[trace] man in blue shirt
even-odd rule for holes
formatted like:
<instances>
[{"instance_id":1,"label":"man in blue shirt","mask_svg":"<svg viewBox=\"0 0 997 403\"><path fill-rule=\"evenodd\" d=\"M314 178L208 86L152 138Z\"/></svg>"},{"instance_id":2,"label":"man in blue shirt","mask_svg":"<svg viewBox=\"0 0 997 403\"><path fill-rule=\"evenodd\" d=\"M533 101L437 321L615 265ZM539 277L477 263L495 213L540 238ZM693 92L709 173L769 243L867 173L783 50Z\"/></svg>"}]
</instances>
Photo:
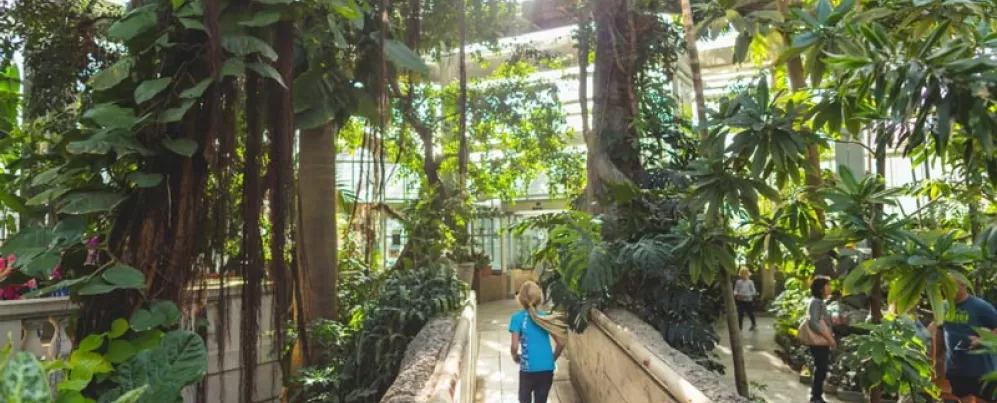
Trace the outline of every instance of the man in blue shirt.
<instances>
[{"instance_id":1,"label":"man in blue shirt","mask_svg":"<svg viewBox=\"0 0 997 403\"><path fill-rule=\"evenodd\" d=\"M957 280L958 290L954 312L950 312L946 305L946 318L941 328L944 333L945 363L945 375L952 387L952 393L964 403L974 403L982 400L988 402L997 397L997 389L994 384L988 384L980 379L997 370L997 356L990 354L978 354L972 351L980 347L980 341L975 328L984 328L997 334L997 310L988 302L969 294L967 285Z\"/></svg>"}]
</instances>

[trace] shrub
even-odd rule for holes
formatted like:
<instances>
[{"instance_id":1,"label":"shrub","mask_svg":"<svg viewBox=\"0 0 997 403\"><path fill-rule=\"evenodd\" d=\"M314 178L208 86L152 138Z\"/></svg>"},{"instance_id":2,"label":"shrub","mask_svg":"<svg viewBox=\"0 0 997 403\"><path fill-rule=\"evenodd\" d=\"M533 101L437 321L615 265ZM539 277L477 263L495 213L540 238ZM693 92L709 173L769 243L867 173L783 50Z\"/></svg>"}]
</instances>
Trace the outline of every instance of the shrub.
<instances>
[{"instance_id":1,"label":"shrub","mask_svg":"<svg viewBox=\"0 0 997 403\"><path fill-rule=\"evenodd\" d=\"M840 356L842 366L855 372L859 386L867 391L880 385L886 394L901 394L911 396L915 402L924 402L931 401L924 396L939 397L939 391L932 381L932 366L925 344L917 335L915 327L905 321L884 319L881 324L860 324L855 326L869 332L865 334L856 334L843 338L843 350L851 352Z\"/></svg>"},{"instance_id":2,"label":"shrub","mask_svg":"<svg viewBox=\"0 0 997 403\"><path fill-rule=\"evenodd\" d=\"M409 343L432 317L457 310L469 296L467 286L457 278L456 273L451 266L431 266L408 270L391 271L384 280L375 299L368 301L355 310L349 324L324 321L312 324L313 339L330 352L321 366L305 369L299 377L290 381L301 386L297 401L314 402L354 403L377 402L394 381Z\"/></svg>"}]
</instances>

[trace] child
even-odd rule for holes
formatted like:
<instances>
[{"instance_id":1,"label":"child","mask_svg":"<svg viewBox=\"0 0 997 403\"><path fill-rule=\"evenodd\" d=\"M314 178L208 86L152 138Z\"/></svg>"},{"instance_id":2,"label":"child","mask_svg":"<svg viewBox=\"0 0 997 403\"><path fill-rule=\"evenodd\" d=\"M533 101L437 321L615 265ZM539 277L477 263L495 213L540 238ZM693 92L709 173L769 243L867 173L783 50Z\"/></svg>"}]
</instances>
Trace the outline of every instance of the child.
<instances>
[{"instance_id":1,"label":"child","mask_svg":"<svg viewBox=\"0 0 997 403\"><path fill-rule=\"evenodd\" d=\"M738 314L739 328L743 330L743 320L745 315L749 316L751 323L751 331L756 330L756 320L753 311L753 299L757 294L753 281L750 278L750 272L747 268L740 270L740 279L736 280L734 293L736 300Z\"/></svg>"},{"instance_id":2,"label":"child","mask_svg":"<svg viewBox=\"0 0 997 403\"><path fill-rule=\"evenodd\" d=\"M555 362L563 352L565 335L563 325L558 324L556 319L536 310L543 299L542 290L535 282L527 281L520 289L518 301L524 309L512 315L509 327L511 335L511 353L514 361L520 364L519 389L519 403L546 403L553 381ZM555 339L557 349L552 349L551 336Z\"/></svg>"}]
</instances>

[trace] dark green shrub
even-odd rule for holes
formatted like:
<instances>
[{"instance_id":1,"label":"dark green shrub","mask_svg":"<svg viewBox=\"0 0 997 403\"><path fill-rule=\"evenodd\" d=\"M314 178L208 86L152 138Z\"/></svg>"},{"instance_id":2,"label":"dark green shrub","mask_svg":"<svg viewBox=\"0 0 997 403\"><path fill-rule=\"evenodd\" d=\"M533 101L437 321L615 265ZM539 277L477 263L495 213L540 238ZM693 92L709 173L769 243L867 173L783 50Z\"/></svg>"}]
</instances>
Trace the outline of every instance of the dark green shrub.
<instances>
[{"instance_id":1,"label":"dark green shrub","mask_svg":"<svg viewBox=\"0 0 997 403\"><path fill-rule=\"evenodd\" d=\"M399 366L410 341L432 317L457 310L466 301L468 294L467 285L458 279L452 266L437 266L389 272L374 299L363 302L355 311L349 324L325 321L312 324L313 340L329 351L322 366L307 369L291 382L302 386L296 401L314 402L357 403L378 402L393 382L399 370Z\"/></svg>"}]
</instances>

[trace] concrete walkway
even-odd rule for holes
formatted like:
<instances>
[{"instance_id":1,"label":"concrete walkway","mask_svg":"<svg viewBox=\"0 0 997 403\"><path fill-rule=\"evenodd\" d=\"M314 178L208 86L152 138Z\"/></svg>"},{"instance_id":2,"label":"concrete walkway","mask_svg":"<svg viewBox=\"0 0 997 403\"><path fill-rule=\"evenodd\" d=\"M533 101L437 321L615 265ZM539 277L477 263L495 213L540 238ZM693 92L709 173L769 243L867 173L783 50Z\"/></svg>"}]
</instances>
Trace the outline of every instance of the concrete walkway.
<instances>
[{"instance_id":1,"label":"concrete walkway","mask_svg":"<svg viewBox=\"0 0 997 403\"><path fill-rule=\"evenodd\" d=\"M758 317L757 322L757 329L753 331L745 330L741 332L745 351L745 364L749 382L753 382L764 385L765 390L760 393L770 403L797 403L805 401L809 397L810 387L800 382L798 374L782 362L775 352L778 348L774 340L774 326L775 319L770 317ZM721 321L717 328L721 341L716 350L726 366L725 379L729 385L734 385L734 378L732 358L727 328L725 319ZM837 403L842 402L832 395L825 393L825 399L830 403ZM749 326L749 321L745 317L745 326Z\"/></svg>"},{"instance_id":2,"label":"concrete walkway","mask_svg":"<svg viewBox=\"0 0 997 403\"><path fill-rule=\"evenodd\" d=\"M506 300L478 305L478 315L479 353L477 365L477 384L476 403L518 403L518 384L519 366L512 359L510 352L510 336L508 330L509 321L512 314L521 309L514 300ZM554 379L554 386L550 394L548 403L581 403L574 390L570 381L567 354L563 354L557 363Z\"/></svg>"},{"instance_id":3,"label":"concrete walkway","mask_svg":"<svg viewBox=\"0 0 997 403\"><path fill-rule=\"evenodd\" d=\"M514 300L506 300L478 305L479 356L477 366L477 384L476 403L518 403L517 391L519 366L513 362L509 353L510 337L507 329L510 316L520 309ZM799 382L798 374L784 364L775 353L777 347L774 341L774 318L758 318L757 330L741 332L746 354L746 364L749 381L764 385L765 390L760 393L769 403L798 403L806 400L809 395L809 386ZM581 403L570 382L569 364L565 355L558 361L554 387L549 398L549 403ZM732 359L725 322L721 320L717 330L722 340L715 350L728 368L723 378L730 385L734 385ZM842 402L831 395L825 395L826 399L832 403Z\"/></svg>"}]
</instances>

